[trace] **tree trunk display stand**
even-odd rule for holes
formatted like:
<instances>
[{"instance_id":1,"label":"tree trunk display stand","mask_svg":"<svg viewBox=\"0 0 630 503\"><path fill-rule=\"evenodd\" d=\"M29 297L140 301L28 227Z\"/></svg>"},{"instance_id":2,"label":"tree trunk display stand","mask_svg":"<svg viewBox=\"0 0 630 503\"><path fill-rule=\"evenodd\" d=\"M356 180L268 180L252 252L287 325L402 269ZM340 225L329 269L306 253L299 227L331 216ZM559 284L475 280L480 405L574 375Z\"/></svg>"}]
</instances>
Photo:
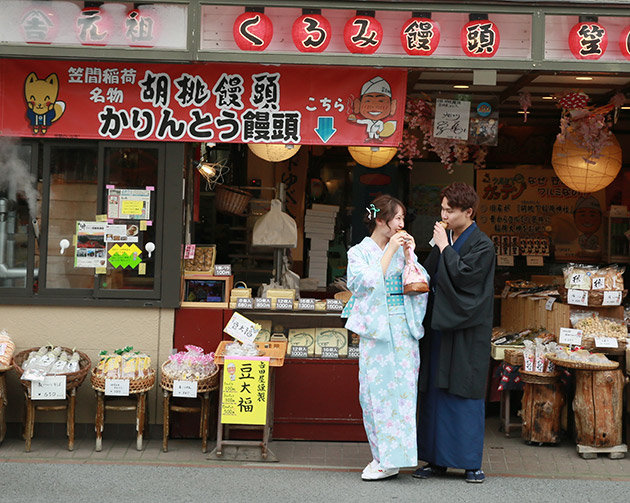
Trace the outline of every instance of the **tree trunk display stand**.
<instances>
[{"instance_id":1,"label":"tree trunk display stand","mask_svg":"<svg viewBox=\"0 0 630 503\"><path fill-rule=\"evenodd\" d=\"M559 376L558 372L546 373L525 372L521 368L521 374L524 385L521 414L522 418L522 438L529 443L552 444L560 442L561 422L561 414L565 401L563 387L558 381Z\"/></svg>"},{"instance_id":2,"label":"tree trunk display stand","mask_svg":"<svg viewBox=\"0 0 630 503\"><path fill-rule=\"evenodd\" d=\"M94 369L91 374L91 382L96 394L97 402L97 406L95 422L96 442L95 451L102 451L102 436L105 419L105 413L107 410L114 411L135 411L136 417L136 428L137 432L136 447L138 451L142 450L143 444L143 437L145 426L148 421L147 405L146 402L147 392L154 386L156 377L154 369L150 369L149 375L133 379L129 379L129 396L116 396L106 395L106 383L107 379L103 376L94 374ZM132 405L117 405L107 404L106 401L124 399L136 398L136 403Z\"/></svg>"},{"instance_id":3,"label":"tree trunk display stand","mask_svg":"<svg viewBox=\"0 0 630 503\"><path fill-rule=\"evenodd\" d=\"M160 385L163 391L163 437L162 446L163 452L168 452L168 442L170 423L170 412L187 413L200 413L200 422L199 435L202 439L202 452L207 453L207 443L209 426L210 410L210 398L211 392L218 390L218 384L219 368L218 365L214 373L207 377L197 380L197 397L200 401L200 406L182 406L169 403L173 393L174 384L174 380L164 372L164 366L167 362L162 365L161 379ZM192 396L186 400L193 400Z\"/></svg>"},{"instance_id":4,"label":"tree trunk display stand","mask_svg":"<svg viewBox=\"0 0 630 503\"><path fill-rule=\"evenodd\" d=\"M36 411L66 411L66 434L68 438L68 450L74 450L75 428L76 390L82 384L91 366L91 362L88 356L84 353L77 351L80 356L79 366L80 370L73 373L61 374L66 376L66 397L63 405L35 405L35 403L41 403L44 401L34 400L31 397L31 381L22 380L21 377L23 373L22 365L30 353L40 348L31 348L20 352L13 357L13 367L20 378L20 383L22 384L25 396L25 410L24 431L23 436L25 440L25 452L30 452L34 431L35 415ZM62 347L63 351L72 354L73 350L66 347ZM58 402L63 400L55 400Z\"/></svg>"}]
</instances>

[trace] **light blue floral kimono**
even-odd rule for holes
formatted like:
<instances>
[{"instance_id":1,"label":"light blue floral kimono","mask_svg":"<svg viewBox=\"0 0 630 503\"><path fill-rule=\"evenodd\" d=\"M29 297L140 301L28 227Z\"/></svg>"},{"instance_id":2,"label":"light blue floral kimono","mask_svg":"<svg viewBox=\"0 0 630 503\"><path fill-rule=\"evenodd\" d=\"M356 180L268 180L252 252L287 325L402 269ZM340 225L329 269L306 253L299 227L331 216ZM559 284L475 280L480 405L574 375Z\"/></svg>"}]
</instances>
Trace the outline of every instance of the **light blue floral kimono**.
<instances>
[{"instance_id":1,"label":"light blue floral kimono","mask_svg":"<svg viewBox=\"0 0 630 503\"><path fill-rule=\"evenodd\" d=\"M425 334L422 324L426 311L428 294L402 295L402 275L405 259L402 247L395 253L384 278L380 262L384 252L369 236L348 251L347 285L353 296L352 304L348 305L346 328L360 335L359 381L360 385L360 402L362 407L364 424L373 456L385 469L417 465L416 416L417 382L420 361L418 341ZM421 269L429 279L425 270L419 265Z\"/></svg>"}]
</instances>

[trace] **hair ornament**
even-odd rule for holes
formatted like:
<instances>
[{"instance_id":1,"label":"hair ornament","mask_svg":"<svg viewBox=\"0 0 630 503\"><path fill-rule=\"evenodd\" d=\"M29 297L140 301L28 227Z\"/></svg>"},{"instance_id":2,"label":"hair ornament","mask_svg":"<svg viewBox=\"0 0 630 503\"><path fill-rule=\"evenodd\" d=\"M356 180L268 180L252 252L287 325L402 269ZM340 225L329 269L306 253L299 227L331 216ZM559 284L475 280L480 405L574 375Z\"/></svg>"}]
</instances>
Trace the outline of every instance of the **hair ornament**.
<instances>
[{"instance_id":1,"label":"hair ornament","mask_svg":"<svg viewBox=\"0 0 630 503\"><path fill-rule=\"evenodd\" d=\"M372 218L376 219L377 217L377 213L381 211L378 207L377 209L373 203L366 207L366 209L368 213L368 219L371 220Z\"/></svg>"}]
</instances>

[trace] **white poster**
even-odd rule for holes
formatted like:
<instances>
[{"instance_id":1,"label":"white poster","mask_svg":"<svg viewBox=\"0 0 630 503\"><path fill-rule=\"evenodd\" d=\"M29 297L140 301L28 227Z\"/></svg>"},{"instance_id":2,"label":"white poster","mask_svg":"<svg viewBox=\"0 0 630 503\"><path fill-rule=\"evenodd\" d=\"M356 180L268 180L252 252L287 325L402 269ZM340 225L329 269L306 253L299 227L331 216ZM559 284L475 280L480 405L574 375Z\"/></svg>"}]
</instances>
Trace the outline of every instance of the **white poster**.
<instances>
[{"instance_id":1,"label":"white poster","mask_svg":"<svg viewBox=\"0 0 630 503\"><path fill-rule=\"evenodd\" d=\"M150 207L151 191L142 189L118 189L110 188L108 191L107 215L109 219L117 219L148 220L150 217Z\"/></svg>"},{"instance_id":2,"label":"white poster","mask_svg":"<svg viewBox=\"0 0 630 503\"><path fill-rule=\"evenodd\" d=\"M110 224L105 226L105 242L108 243L131 242L138 242L138 238L139 230L138 225L134 224L130 225L120 224L122 225L112 225Z\"/></svg>"},{"instance_id":3,"label":"white poster","mask_svg":"<svg viewBox=\"0 0 630 503\"><path fill-rule=\"evenodd\" d=\"M434 137L439 138L467 140L469 133L470 111L471 102L466 101L443 99L437 99L435 109L434 128L433 133Z\"/></svg>"},{"instance_id":4,"label":"white poster","mask_svg":"<svg viewBox=\"0 0 630 503\"><path fill-rule=\"evenodd\" d=\"M106 222L77 221L76 228L75 267L85 267L87 268L106 267L106 255L105 232Z\"/></svg>"}]
</instances>

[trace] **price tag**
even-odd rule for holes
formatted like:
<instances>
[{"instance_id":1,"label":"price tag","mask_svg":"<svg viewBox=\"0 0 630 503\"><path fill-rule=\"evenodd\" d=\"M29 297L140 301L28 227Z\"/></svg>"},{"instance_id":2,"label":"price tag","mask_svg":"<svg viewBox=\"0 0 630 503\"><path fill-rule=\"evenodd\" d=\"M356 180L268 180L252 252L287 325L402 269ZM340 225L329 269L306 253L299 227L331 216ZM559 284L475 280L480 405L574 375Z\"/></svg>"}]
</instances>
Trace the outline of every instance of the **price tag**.
<instances>
[{"instance_id":1,"label":"price tag","mask_svg":"<svg viewBox=\"0 0 630 503\"><path fill-rule=\"evenodd\" d=\"M570 304L575 305L588 306L588 291L582 290L569 289L567 295L567 303Z\"/></svg>"},{"instance_id":2,"label":"price tag","mask_svg":"<svg viewBox=\"0 0 630 503\"><path fill-rule=\"evenodd\" d=\"M298 302L298 309L301 310L315 310L315 303L316 299L312 298L300 298Z\"/></svg>"},{"instance_id":3,"label":"price tag","mask_svg":"<svg viewBox=\"0 0 630 503\"><path fill-rule=\"evenodd\" d=\"M595 277L597 278L592 278L592 285L591 289L594 290L604 290L605 288L605 278L603 277Z\"/></svg>"},{"instance_id":4,"label":"price tag","mask_svg":"<svg viewBox=\"0 0 630 503\"><path fill-rule=\"evenodd\" d=\"M189 244L185 246L184 256L184 260L185 259L191 260L194 259L195 254L196 246L195 244Z\"/></svg>"},{"instance_id":5,"label":"price tag","mask_svg":"<svg viewBox=\"0 0 630 503\"><path fill-rule=\"evenodd\" d=\"M551 311L553 310L553 304L555 303L556 299L555 297L551 297L547 299L546 304L545 306L546 310Z\"/></svg>"},{"instance_id":6,"label":"price tag","mask_svg":"<svg viewBox=\"0 0 630 503\"><path fill-rule=\"evenodd\" d=\"M333 311L342 311L343 309L343 304L341 300L335 299L326 299L326 310Z\"/></svg>"},{"instance_id":7,"label":"price tag","mask_svg":"<svg viewBox=\"0 0 630 503\"><path fill-rule=\"evenodd\" d=\"M276 309L279 310L293 310L293 300L291 299L279 298L277 299L276 300Z\"/></svg>"},{"instance_id":8,"label":"price tag","mask_svg":"<svg viewBox=\"0 0 630 503\"><path fill-rule=\"evenodd\" d=\"M509 293L510 287L509 285L505 285L505 286L501 294L502 299L503 298L507 298Z\"/></svg>"},{"instance_id":9,"label":"price tag","mask_svg":"<svg viewBox=\"0 0 630 503\"><path fill-rule=\"evenodd\" d=\"M607 305L620 305L622 300L622 291L604 291L602 305L606 306Z\"/></svg>"},{"instance_id":10,"label":"price tag","mask_svg":"<svg viewBox=\"0 0 630 503\"><path fill-rule=\"evenodd\" d=\"M294 358L307 358L308 356L308 348L305 346L295 346L295 345L291 347L291 349L290 356Z\"/></svg>"},{"instance_id":11,"label":"price tag","mask_svg":"<svg viewBox=\"0 0 630 503\"><path fill-rule=\"evenodd\" d=\"M182 397L197 398L198 381L177 380L173 380L173 397Z\"/></svg>"},{"instance_id":12,"label":"price tag","mask_svg":"<svg viewBox=\"0 0 630 503\"><path fill-rule=\"evenodd\" d=\"M224 329L225 332L241 342L253 342L261 329L261 326L255 323L244 316L237 312L234 312L228 323Z\"/></svg>"},{"instance_id":13,"label":"price tag","mask_svg":"<svg viewBox=\"0 0 630 503\"><path fill-rule=\"evenodd\" d=\"M514 266L514 256L510 255L497 255L497 266L506 266L510 267Z\"/></svg>"},{"instance_id":14,"label":"price tag","mask_svg":"<svg viewBox=\"0 0 630 503\"><path fill-rule=\"evenodd\" d=\"M6 352L7 344L8 343L0 343L0 356L4 356Z\"/></svg>"},{"instance_id":15,"label":"price tag","mask_svg":"<svg viewBox=\"0 0 630 503\"><path fill-rule=\"evenodd\" d=\"M542 256L531 255L527 255L529 256L526 256L526 265L529 266L542 266L544 265L543 258Z\"/></svg>"},{"instance_id":16,"label":"price tag","mask_svg":"<svg viewBox=\"0 0 630 503\"><path fill-rule=\"evenodd\" d=\"M332 358L336 359L339 358L339 351L337 347L322 347L322 353L321 357L324 358Z\"/></svg>"},{"instance_id":17,"label":"price tag","mask_svg":"<svg viewBox=\"0 0 630 503\"><path fill-rule=\"evenodd\" d=\"M271 309L271 299L269 298L255 298L254 301L254 308L256 309L267 310Z\"/></svg>"},{"instance_id":18,"label":"price tag","mask_svg":"<svg viewBox=\"0 0 630 503\"><path fill-rule=\"evenodd\" d=\"M348 358L359 358L359 347L357 346L349 346L348 349Z\"/></svg>"},{"instance_id":19,"label":"price tag","mask_svg":"<svg viewBox=\"0 0 630 503\"><path fill-rule=\"evenodd\" d=\"M560 327L559 344L574 345L580 346L582 342L583 331L579 329L561 328Z\"/></svg>"},{"instance_id":20,"label":"price tag","mask_svg":"<svg viewBox=\"0 0 630 503\"><path fill-rule=\"evenodd\" d=\"M253 309L254 305L254 299L250 298L237 298L236 307L238 309Z\"/></svg>"},{"instance_id":21,"label":"price tag","mask_svg":"<svg viewBox=\"0 0 630 503\"><path fill-rule=\"evenodd\" d=\"M110 396L129 396L129 389L130 379L105 379L105 395Z\"/></svg>"},{"instance_id":22,"label":"price tag","mask_svg":"<svg viewBox=\"0 0 630 503\"><path fill-rule=\"evenodd\" d=\"M618 343L618 339L613 337L608 337L594 336L595 347L600 348L617 348L619 347Z\"/></svg>"},{"instance_id":23,"label":"price tag","mask_svg":"<svg viewBox=\"0 0 630 503\"><path fill-rule=\"evenodd\" d=\"M57 400L66 398L66 375L61 375L59 376L46 376L43 381L31 381L31 400Z\"/></svg>"},{"instance_id":24,"label":"price tag","mask_svg":"<svg viewBox=\"0 0 630 503\"><path fill-rule=\"evenodd\" d=\"M217 276L231 276L231 264L215 264L214 269L214 275Z\"/></svg>"}]
</instances>

